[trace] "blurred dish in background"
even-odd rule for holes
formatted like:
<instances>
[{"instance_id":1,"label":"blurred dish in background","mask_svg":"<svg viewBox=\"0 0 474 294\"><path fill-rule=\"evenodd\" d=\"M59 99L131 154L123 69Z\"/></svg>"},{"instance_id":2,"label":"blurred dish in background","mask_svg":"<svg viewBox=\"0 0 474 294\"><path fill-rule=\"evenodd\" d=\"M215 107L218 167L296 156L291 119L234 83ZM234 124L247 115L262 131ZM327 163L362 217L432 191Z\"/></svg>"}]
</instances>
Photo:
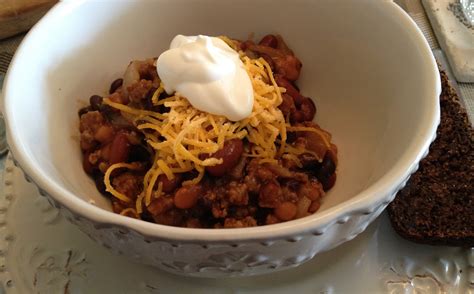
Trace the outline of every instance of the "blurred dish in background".
<instances>
[{"instance_id":1,"label":"blurred dish in background","mask_svg":"<svg viewBox=\"0 0 474 294\"><path fill-rule=\"evenodd\" d=\"M473 25L474 27L474 0L459 0L461 4L462 10L464 14L465 17L472 27Z\"/></svg>"},{"instance_id":2,"label":"blurred dish in background","mask_svg":"<svg viewBox=\"0 0 474 294\"><path fill-rule=\"evenodd\" d=\"M58 1L56 0L0 0L0 40L28 30L30 28Z\"/></svg>"}]
</instances>

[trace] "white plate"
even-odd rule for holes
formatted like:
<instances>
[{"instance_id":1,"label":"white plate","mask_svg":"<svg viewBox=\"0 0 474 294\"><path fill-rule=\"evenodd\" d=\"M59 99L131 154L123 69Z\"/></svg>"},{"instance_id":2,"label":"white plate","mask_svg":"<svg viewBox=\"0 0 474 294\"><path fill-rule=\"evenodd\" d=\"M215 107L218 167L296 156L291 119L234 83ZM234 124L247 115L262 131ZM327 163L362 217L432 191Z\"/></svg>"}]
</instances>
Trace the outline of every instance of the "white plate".
<instances>
[{"instance_id":1,"label":"white plate","mask_svg":"<svg viewBox=\"0 0 474 294\"><path fill-rule=\"evenodd\" d=\"M245 293L453 293L474 293L474 249L467 249L418 245L399 238L391 228L385 213L357 238L317 257L298 268L272 274L247 278L211 279L189 278L177 276L129 261L123 257L114 255L94 242L67 221L39 195L34 186L26 182L21 171L15 168L9 156L4 173L4 192L0 196L0 281L6 293L157 293Z\"/></svg>"}]
</instances>

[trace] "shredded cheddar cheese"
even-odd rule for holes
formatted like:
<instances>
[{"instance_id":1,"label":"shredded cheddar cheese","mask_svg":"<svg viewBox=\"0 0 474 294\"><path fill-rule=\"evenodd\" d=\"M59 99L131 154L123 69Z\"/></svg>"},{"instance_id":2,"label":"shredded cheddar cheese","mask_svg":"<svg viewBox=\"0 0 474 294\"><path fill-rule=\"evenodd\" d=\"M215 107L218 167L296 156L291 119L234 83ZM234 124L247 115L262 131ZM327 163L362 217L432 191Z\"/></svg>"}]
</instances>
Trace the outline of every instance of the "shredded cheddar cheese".
<instances>
[{"instance_id":1,"label":"shredded cheddar cheese","mask_svg":"<svg viewBox=\"0 0 474 294\"><path fill-rule=\"evenodd\" d=\"M117 169L123 168L127 168L133 170L137 169L137 165L132 163L133 164L125 163L118 163L111 165L107 170L104 176L104 182L106 187L106 191L110 193L117 198L122 201L127 203L131 202L131 199L130 199L125 195L116 190L115 189L112 185L110 181L110 177L113 171Z\"/></svg>"},{"instance_id":2,"label":"shredded cheddar cheese","mask_svg":"<svg viewBox=\"0 0 474 294\"><path fill-rule=\"evenodd\" d=\"M204 176L206 166L214 166L222 163L222 159L205 156L214 153L223 148L225 142L235 138L248 140L250 147L245 150L244 156L257 158L262 162L277 163L279 158L285 158L294 161L297 166L301 166L298 155L309 151L299 149L287 144L287 131L312 131L319 134L326 146L330 147L329 140L323 132L307 127L291 127L278 107L282 102L282 94L286 90L277 85L270 66L263 58L251 59L240 50L239 54L252 83L254 94L254 105L250 116L240 121L232 122L223 116L215 115L195 109L186 98L176 93L171 97L159 99L164 90L162 82L151 98L153 106L162 105L170 109L165 113L159 113L113 102L106 98L103 102L113 108L120 110L123 116L132 121L135 125L144 135L149 146L155 150L153 165L144 176L142 193L136 197L135 207L126 211L140 215L143 210L143 205L149 206L153 199L162 196L163 183L157 179L160 175L164 175L169 180L174 180L175 174L196 171L196 178L183 182L183 186L196 184L200 182ZM118 163L110 166L105 174L104 181L108 192L118 199L129 204L133 200L113 188L110 177L114 170L121 168L135 169L134 164ZM238 52L238 46L234 41L226 37L220 37L230 46Z\"/></svg>"},{"instance_id":3,"label":"shredded cheddar cheese","mask_svg":"<svg viewBox=\"0 0 474 294\"><path fill-rule=\"evenodd\" d=\"M131 212L135 218L139 218L139 217L136 210L133 208L127 208L123 210L120 213L120 215L129 215Z\"/></svg>"}]
</instances>

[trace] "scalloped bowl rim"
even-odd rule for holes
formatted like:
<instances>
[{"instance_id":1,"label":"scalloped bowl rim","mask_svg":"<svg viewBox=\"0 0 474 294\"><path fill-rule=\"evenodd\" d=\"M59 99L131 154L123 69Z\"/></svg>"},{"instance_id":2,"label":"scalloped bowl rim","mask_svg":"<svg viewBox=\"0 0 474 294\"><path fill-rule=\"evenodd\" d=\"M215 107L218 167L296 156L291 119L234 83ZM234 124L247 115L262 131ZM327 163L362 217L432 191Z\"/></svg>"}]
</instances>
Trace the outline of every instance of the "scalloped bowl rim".
<instances>
[{"instance_id":1,"label":"scalloped bowl rim","mask_svg":"<svg viewBox=\"0 0 474 294\"><path fill-rule=\"evenodd\" d=\"M328 227L340 220L356 214L369 214L373 212L383 203L388 204L390 200L390 193L396 192L403 182L414 171L435 137L440 115L439 103L431 103L432 108L425 110L427 119L422 123L426 125L423 132L405 151L398 162L384 175L376 182L350 199L326 210L307 217L278 224L246 228L220 229L205 229L183 228L155 224L123 216L104 210L76 197L73 193L61 187L39 171L43 169L33 160L29 159L26 146L11 134L19 131L21 127L8 120L8 114L14 110L9 107L8 99L13 99L9 93L13 90L9 86L9 75L16 70L15 64L24 54L32 36L42 29L52 19L73 8L81 2L60 2L48 12L44 18L34 27L29 32L15 54L5 81L3 108L7 122L7 133L9 146L14 158L27 175L42 189L58 202L77 214L105 226L117 226L135 231L144 236L148 237L186 242L208 242L212 243L227 242L242 242L248 240L267 240L278 239L290 236L304 235L309 232L323 232ZM419 44L424 52L426 72L429 80L432 84L425 95L437 100L441 92L440 79L436 63L429 46L421 31L413 20L396 4L390 1L385 3L393 12Z\"/></svg>"}]
</instances>

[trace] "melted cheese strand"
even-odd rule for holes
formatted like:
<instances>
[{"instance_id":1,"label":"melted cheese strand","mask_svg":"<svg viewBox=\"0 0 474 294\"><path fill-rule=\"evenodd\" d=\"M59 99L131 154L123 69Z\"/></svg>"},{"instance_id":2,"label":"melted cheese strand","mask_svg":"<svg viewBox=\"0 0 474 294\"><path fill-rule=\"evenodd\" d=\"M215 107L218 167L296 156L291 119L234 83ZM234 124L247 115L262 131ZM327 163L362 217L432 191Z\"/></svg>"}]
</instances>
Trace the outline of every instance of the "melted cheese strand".
<instances>
[{"instance_id":1,"label":"melted cheese strand","mask_svg":"<svg viewBox=\"0 0 474 294\"><path fill-rule=\"evenodd\" d=\"M117 169L124 168L128 168L134 170L138 168L136 164L122 163L118 163L111 165L107 170L104 176L104 182L106 187L106 191L110 193L115 197L124 202L127 203L131 202L131 199L130 199L125 195L119 192L111 185L110 178L112 172Z\"/></svg>"}]
</instances>

